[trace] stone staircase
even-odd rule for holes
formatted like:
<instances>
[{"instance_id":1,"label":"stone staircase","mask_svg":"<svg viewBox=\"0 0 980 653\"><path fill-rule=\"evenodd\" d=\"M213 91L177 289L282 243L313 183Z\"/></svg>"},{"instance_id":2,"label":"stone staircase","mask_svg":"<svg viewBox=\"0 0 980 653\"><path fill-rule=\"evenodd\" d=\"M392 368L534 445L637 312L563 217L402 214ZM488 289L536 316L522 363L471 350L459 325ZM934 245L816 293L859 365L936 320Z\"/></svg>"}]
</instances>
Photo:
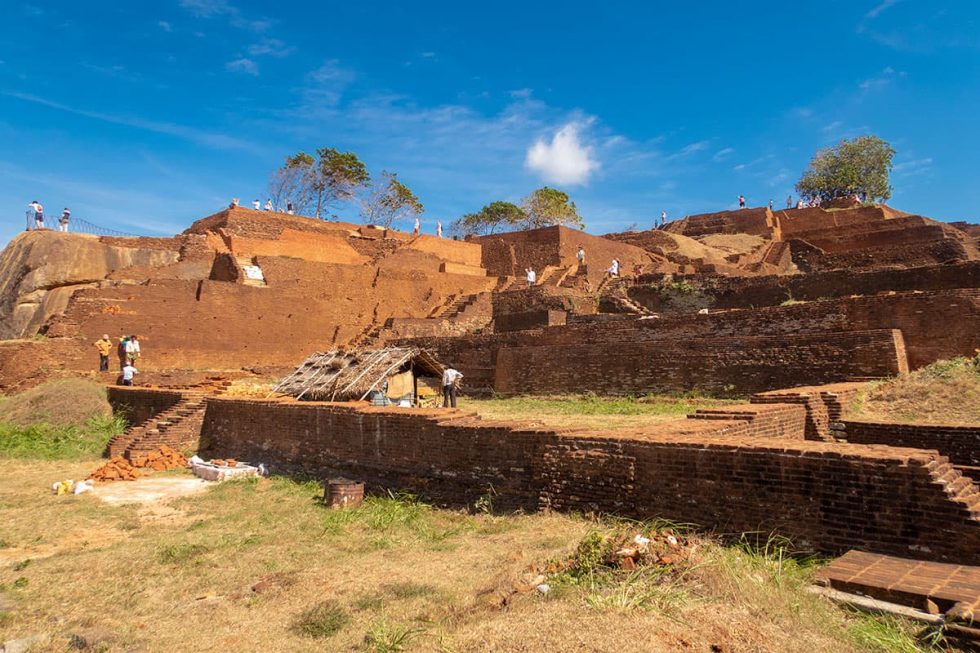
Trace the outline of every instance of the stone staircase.
<instances>
[{"instance_id":1,"label":"stone staircase","mask_svg":"<svg viewBox=\"0 0 980 653\"><path fill-rule=\"evenodd\" d=\"M246 285L256 287L267 287L265 280L255 279L251 279L244 275L244 270L245 266L256 266L256 263L252 257L246 256L239 256L235 258L238 265L242 270L243 278L243 284Z\"/></svg>"},{"instance_id":2,"label":"stone staircase","mask_svg":"<svg viewBox=\"0 0 980 653\"><path fill-rule=\"evenodd\" d=\"M959 505L965 513L969 515L971 519L980 520L980 489L971 477L965 475L943 456L929 470L932 483L941 485L945 493L951 500Z\"/></svg>"},{"instance_id":3,"label":"stone staircase","mask_svg":"<svg viewBox=\"0 0 980 653\"><path fill-rule=\"evenodd\" d=\"M133 426L110 440L105 452L108 457L117 456L124 456L134 464L139 465L143 457L165 444L178 451L196 448L198 442L206 408L206 397L217 394L204 389L182 390L182 399L169 408L159 413L141 425Z\"/></svg>"}]
</instances>

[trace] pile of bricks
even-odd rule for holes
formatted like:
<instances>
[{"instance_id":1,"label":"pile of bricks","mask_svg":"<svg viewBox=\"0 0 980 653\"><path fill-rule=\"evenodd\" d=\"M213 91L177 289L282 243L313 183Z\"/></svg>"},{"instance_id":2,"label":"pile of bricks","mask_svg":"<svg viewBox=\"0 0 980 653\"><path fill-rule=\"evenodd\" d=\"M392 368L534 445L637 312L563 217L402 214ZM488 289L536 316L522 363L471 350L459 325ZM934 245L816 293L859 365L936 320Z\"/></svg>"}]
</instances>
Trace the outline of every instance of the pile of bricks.
<instances>
[{"instance_id":1,"label":"pile of bricks","mask_svg":"<svg viewBox=\"0 0 980 653\"><path fill-rule=\"evenodd\" d=\"M163 445L156 450L143 455L137 466L151 469L155 471L161 471L184 468L188 467L188 462L185 456L179 452L166 445Z\"/></svg>"},{"instance_id":2,"label":"pile of bricks","mask_svg":"<svg viewBox=\"0 0 980 653\"><path fill-rule=\"evenodd\" d=\"M139 471L130 464L126 459L121 456L114 456L101 466L95 470L88 476L88 480L97 481L111 481L124 480L131 481L135 480L140 476Z\"/></svg>"}]
</instances>

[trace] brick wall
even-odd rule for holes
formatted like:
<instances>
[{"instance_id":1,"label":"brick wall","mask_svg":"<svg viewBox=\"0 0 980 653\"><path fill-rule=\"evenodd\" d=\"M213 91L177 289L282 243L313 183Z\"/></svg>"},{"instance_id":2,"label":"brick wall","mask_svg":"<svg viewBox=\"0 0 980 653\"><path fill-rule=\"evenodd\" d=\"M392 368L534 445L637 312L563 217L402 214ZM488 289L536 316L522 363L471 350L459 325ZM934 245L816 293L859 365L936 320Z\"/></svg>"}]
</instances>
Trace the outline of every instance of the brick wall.
<instances>
[{"instance_id":1,"label":"brick wall","mask_svg":"<svg viewBox=\"0 0 980 653\"><path fill-rule=\"evenodd\" d=\"M108 386L107 391L107 398L114 412L121 412L125 415L130 426L139 426L153 417L178 403L182 399L181 391L143 388L133 388L122 386Z\"/></svg>"},{"instance_id":2,"label":"brick wall","mask_svg":"<svg viewBox=\"0 0 980 653\"><path fill-rule=\"evenodd\" d=\"M980 260L962 263L899 269L858 272L851 270L834 270L802 275L767 276L757 277L721 277L698 275L673 276L679 280L686 280L697 289L703 299L696 308L747 308L776 306L789 299L804 301L859 295L874 295L881 292L914 290L931 291L961 288L980 288ZM659 276L647 275L628 290L630 298L655 311L665 312L673 310L671 305L660 301Z\"/></svg>"},{"instance_id":3,"label":"brick wall","mask_svg":"<svg viewBox=\"0 0 980 653\"><path fill-rule=\"evenodd\" d=\"M545 310L537 310L518 313L510 313L496 317L494 321L494 329L498 332L518 331L565 325L568 317L567 311Z\"/></svg>"},{"instance_id":4,"label":"brick wall","mask_svg":"<svg viewBox=\"0 0 980 653\"><path fill-rule=\"evenodd\" d=\"M654 341L638 342L627 339L584 344L501 346L496 354L494 389L504 394L595 393L610 395L655 393L698 389L722 396L743 394L790 386L804 379L811 383L830 383L854 377L891 376L907 370L900 331L874 330L763 337L692 338L679 341Z\"/></svg>"},{"instance_id":5,"label":"brick wall","mask_svg":"<svg viewBox=\"0 0 980 653\"><path fill-rule=\"evenodd\" d=\"M837 433L849 442L863 444L881 444L905 447L913 447L938 450L941 454L948 457L953 464L980 468L980 426L953 426L865 421L843 420L843 431Z\"/></svg>"},{"instance_id":6,"label":"brick wall","mask_svg":"<svg viewBox=\"0 0 980 653\"><path fill-rule=\"evenodd\" d=\"M303 471L321 476L342 472L375 486L408 488L434 500L457 505L474 500L493 486L500 507L548 507L565 510L594 510L642 519L661 517L730 533L775 531L792 538L797 547L834 553L851 548L970 564L980 564L980 517L971 486L937 452L754 436L751 421L705 423L697 430L663 428L633 436L605 437L602 433L519 429L506 424L486 422L457 411L410 411L291 401L266 401L218 398L209 400L203 434L212 455L271 464L274 469ZM741 424L744 435L734 435L731 424Z\"/></svg>"}]
</instances>

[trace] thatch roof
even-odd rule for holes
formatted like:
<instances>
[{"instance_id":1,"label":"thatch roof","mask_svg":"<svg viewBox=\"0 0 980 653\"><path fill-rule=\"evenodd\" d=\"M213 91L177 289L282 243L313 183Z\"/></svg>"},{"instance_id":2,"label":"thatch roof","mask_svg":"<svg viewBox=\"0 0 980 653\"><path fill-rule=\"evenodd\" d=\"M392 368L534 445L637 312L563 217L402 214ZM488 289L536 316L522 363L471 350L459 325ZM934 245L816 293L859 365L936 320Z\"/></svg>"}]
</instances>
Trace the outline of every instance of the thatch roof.
<instances>
[{"instance_id":1,"label":"thatch roof","mask_svg":"<svg viewBox=\"0 0 980 653\"><path fill-rule=\"evenodd\" d=\"M274 388L274 392L291 395L300 399L331 401L364 400L372 390L382 390L386 379L390 376L405 370L412 366L421 374L441 377L445 368L429 351L408 347L391 347L378 350L351 351L339 350L312 354L291 374L285 378Z\"/></svg>"}]
</instances>

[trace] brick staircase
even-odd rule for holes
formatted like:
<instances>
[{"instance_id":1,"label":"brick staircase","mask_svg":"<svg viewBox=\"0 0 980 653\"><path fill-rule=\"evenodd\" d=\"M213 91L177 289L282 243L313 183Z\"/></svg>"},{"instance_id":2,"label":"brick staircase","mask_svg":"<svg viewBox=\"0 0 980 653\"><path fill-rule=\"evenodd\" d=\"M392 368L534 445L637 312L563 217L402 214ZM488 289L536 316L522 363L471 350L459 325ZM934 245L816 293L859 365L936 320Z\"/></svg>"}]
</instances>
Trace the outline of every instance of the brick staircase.
<instances>
[{"instance_id":1,"label":"brick staircase","mask_svg":"<svg viewBox=\"0 0 980 653\"><path fill-rule=\"evenodd\" d=\"M242 270L243 278L243 284L246 285L256 287L266 287L267 283L263 280L249 278L244 276L244 266L256 266L256 263L252 257L244 256L239 256L235 258L238 265Z\"/></svg>"},{"instance_id":2,"label":"brick staircase","mask_svg":"<svg viewBox=\"0 0 980 653\"><path fill-rule=\"evenodd\" d=\"M206 397L213 394L201 389L182 391L182 399L169 408L159 413L141 425L133 426L110 440L106 449L106 456L124 456L137 465L141 462L141 458L163 445L167 445L178 451L183 451L197 446L206 407Z\"/></svg>"},{"instance_id":3,"label":"brick staircase","mask_svg":"<svg viewBox=\"0 0 980 653\"><path fill-rule=\"evenodd\" d=\"M965 513L973 520L980 520L980 489L970 477L966 476L943 456L930 468L930 475L932 483L941 485L946 495L954 502L960 505Z\"/></svg>"}]
</instances>

